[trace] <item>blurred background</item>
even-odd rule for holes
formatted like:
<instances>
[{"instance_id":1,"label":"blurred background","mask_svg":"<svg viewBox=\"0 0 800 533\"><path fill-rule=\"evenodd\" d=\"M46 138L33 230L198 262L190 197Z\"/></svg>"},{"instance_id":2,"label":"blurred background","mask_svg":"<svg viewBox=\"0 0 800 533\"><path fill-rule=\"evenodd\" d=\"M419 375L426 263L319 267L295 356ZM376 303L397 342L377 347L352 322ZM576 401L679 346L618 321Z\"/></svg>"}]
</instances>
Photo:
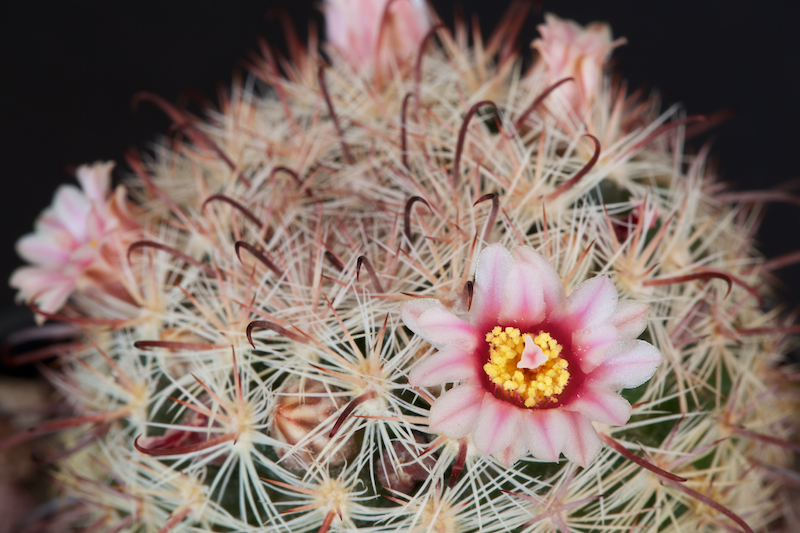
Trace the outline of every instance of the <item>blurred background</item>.
<instances>
[{"instance_id":1,"label":"blurred background","mask_svg":"<svg viewBox=\"0 0 800 533\"><path fill-rule=\"evenodd\" d=\"M13 269L21 264L12 247L19 236L32 231L34 220L49 203L58 183L75 183L67 169L98 160L121 160L123 150L129 147L144 149L171 124L161 112L148 103L132 110L131 99L138 91L152 91L175 103L188 90L216 101L217 86L228 87L234 70L262 36L279 49L286 49L280 23L268 14L277 5L289 10L303 38L310 18L324 28L319 3L308 1L248 1L151 0L3 1L0 6L0 181L0 336L31 322L28 309L15 306L7 280ZM583 0L537 1L523 28L520 43L524 57L531 58L528 46L545 11L586 24L596 20L610 22L615 37L625 36L629 43L614 52L614 65L632 84L659 91L666 105L681 101L690 114L706 114L732 106L738 113L733 119L693 142L696 147L711 137L721 177L741 190L769 187L800 176L800 119L799 80L800 37L796 27L800 6L792 2L697 1ZM800 249L800 206L771 205L760 235L763 253L771 257ZM460 10L468 16L478 14L485 34L498 22L508 2L460 1ZM784 299L792 308L800 302L800 267L779 271L786 283ZM446 23L452 25L456 2L438 0L431 2Z\"/></svg>"}]
</instances>

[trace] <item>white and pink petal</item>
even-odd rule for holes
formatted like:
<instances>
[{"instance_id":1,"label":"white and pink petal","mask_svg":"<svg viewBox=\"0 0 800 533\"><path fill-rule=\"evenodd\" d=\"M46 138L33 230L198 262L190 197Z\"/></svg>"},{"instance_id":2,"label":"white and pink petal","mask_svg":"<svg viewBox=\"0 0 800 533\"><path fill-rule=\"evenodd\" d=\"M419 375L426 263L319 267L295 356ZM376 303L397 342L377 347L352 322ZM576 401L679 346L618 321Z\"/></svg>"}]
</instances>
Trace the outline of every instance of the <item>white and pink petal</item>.
<instances>
[{"instance_id":1,"label":"white and pink petal","mask_svg":"<svg viewBox=\"0 0 800 533\"><path fill-rule=\"evenodd\" d=\"M91 165L81 165L76 172L76 178L88 199L101 203L105 201L110 191L111 171L116 163L110 161L108 162L97 162Z\"/></svg>"},{"instance_id":2,"label":"white and pink petal","mask_svg":"<svg viewBox=\"0 0 800 533\"><path fill-rule=\"evenodd\" d=\"M437 348L443 348L449 346L456 346L465 350L474 350L481 336L471 325L445 309L440 301L432 299L419 299L404 303L401 312L401 317L408 328Z\"/></svg>"},{"instance_id":3,"label":"white and pink petal","mask_svg":"<svg viewBox=\"0 0 800 533\"><path fill-rule=\"evenodd\" d=\"M548 462L557 462L564 447L569 429L568 420L560 409L543 409L541 410L530 410L524 413L520 430L520 434L532 455L536 458Z\"/></svg>"},{"instance_id":4,"label":"white and pink petal","mask_svg":"<svg viewBox=\"0 0 800 533\"><path fill-rule=\"evenodd\" d=\"M527 246L520 246L512 249L512 256L515 261L529 265L538 271L541 285L543 298L546 306L546 313L548 315L563 305L566 299L564 288L560 277L555 269L549 261L531 247Z\"/></svg>"},{"instance_id":5,"label":"white and pink petal","mask_svg":"<svg viewBox=\"0 0 800 533\"><path fill-rule=\"evenodd\" d=\"M10 286L20 291L18 297L28 302L33 298L38 307L45 312L52 313L58 311L64 304L76 286L76 278L54 270L37 267L20 267L13 272L9 282Z\"/></svg>"},{"instance_id":6,"label":"white and pink petal","mask_svg":"<svg viewBox=\"0 0 800 533\"><path fill-rule=\"evenodd\" d=\"M632 300L620 300L610 320L619 332L621 339L636 339L647 328L647 322L650 306L646 304Z\"/></svg>"},{"instance_id":7,"label":"white and pink petal","mask_svg":"<svg viewBox=\"0 0 800 533\"><path fill-rule=\"evenodd\" d=\"M75 237L75 239L82 242L86 240L87 235L86 230L86 219L91 207L91 204L87 197L76 187L72 185L60 185L56 191L51 209L52 214L69 233Z\"/></svg>"},{"instance_id":8,"label":"white and pink petal","mask_svg":"<svg viewBox=\"0 0 800 533\"><path fill-rule=\"evenodd\" d=\"M24 236L19 239L16 244L16 250L19 255L27 261L41 266L55 268L67 262L72 251L69 245L71 245L69 236L64 234L59 235L59 232L36 232Z\"/></svg>"},{"instance_id":9,"label":"white and pink petal","mask_svg":"<svg viewBox=\"0 0 800 533\"><path fill-rule=\"evenodd\" d=\"M580 466L586 468L592 463L599 453L602 448L602 443L594 427L590 421L580 413L566 410L562 410L563 414L566 419L567 432L563 452L566 457Z\"/></svg>"},{"instance_id":10,"label":"white and pink petal","mask_svg":"<svg viewBox=\"0 0 800 533\"><path fill-rule=\"evenodd\" d=\"M613 344L607 350L605 362L596 368L589 377L608 389L617 390L624 388L634 388L648 381L655 373L662 360L660 352L652 345L642 340L624 340Z\"/></svg>"},{"instance_id":11,"label":"white and pink petal","mask_svg":"<svg viewBox=\"0 0 800 533\"><path fill-rule=\"evenodd\" d=\"M515 438L511 445L495 455L498 460L507 468L511 468L514 464L526 454L528 450L525 441L521 438Z\"/></svg>"},{"instance_id":12,"label":"white and pink petal","mask_svg":"<svg viewBox=\"0 0 800 533\"><path fill-rule=\"evenodd\" d=\"M495 398L493 394L487 393L484 397L482 405L472 433L472 440L477 450L484 455L491 455L499 453L513 444L514 440L519 438L519 430L524 410L508 402Z\"/></svg>"},{"instance_id":13,"label":"white and pink petal","mask_svg":"<svg viewBox=\"0 0 800 533\"><path fill-rule=\"evenodd\" d=\"M607 275L603 275L588 279L577 286L568 297L564 307L558 314L558 319L569 322L569 328L574 331L605 322L612 316L617 305L618 299L616 287Z\"/></svg>"},{"instance_id":14,"label":"white and pink petal","mask_svg":"<svg viewBox=\"0 0 800 533\"><path fill-rule=\"evenodd\" d=\"M496 243L486 247L478 256L476 270L472 305L470 316L470 323L478 327L486 327L490 328L498 324L504 302L506 279L514 264L511 254L502 244Z\"/></svg>"},{"instance_id":15,"label":"white and pink petal","mask_svg":"<svg viewBox=\"0 0 800 533\"><path fill-rule=\"evenodd\" d=\"M563 407L568 410L574 411L579 413L589 420L611 425L621 426L626 424L630 418L632 409L628 401L616 392L605 388L594 382L588 381L584 385L579 396Z\"/></svg>"},{"instance_id":16,"label":"white and pink petal","mask_svg":"<svg viewBox=\"0 0 800 533\"><path fill-rule=\"evenodd\" d=\"M443 434L454 439L458 439L472 433L481 410L481 406L485 395L490 394L481 387L468 384L462 384L447 391L436 399L429 412L429 427L431 431Z\"/></svg>"},{"instance_id":17,"label":"white and pink petal","mask_svg":"<svg viewBox=\"0 0 800 533\"><path fill-rule=\"evenodd\" d=\"M619 334L615 326L608 322L598 324L573 332L572 341L574 356L577 360L583 373L588 373L605 361L607 348L619 340Z\"/></svg>"},{"instance_id":18,"label":"white and pink petal","mask_svg":"<svg viewBox=\"0 0 800 533\"><path fill-rule=\"evenodd\" d=\"M456 347L450 347L441 350L421 360L409 373L409 383L413 386L432 386L448 382L478 380L478 368L472 352Z\"/></svg>"},{"instance_id":19,"label":"white and pink petal","mask_svg":"<svg viewBox=\"0 0 800 533\"><path fill-rule=\"evenodd\" d=\"M518 327L522 325L533 323L539 323L545 319L545 304L542 289L542 278L537 270L530 265L520 262L514 262L506 275L504 291L498 323Z\"/></svg>"}]
</instances>

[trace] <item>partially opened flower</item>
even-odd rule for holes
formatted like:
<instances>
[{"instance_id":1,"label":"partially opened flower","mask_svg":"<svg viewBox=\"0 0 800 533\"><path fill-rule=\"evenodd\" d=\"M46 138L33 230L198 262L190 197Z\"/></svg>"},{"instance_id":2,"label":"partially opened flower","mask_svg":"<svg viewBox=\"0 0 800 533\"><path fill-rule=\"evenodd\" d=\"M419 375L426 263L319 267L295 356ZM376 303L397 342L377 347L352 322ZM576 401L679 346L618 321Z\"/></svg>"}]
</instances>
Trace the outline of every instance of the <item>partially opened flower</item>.
<instances>
[{"instance_id":1,"label":"partially opened flower","mask_svg":"<svg viewBox=\"0 0 800 533\"><path fill-rule=\"evenodd\" d=\"M114 286L115 270L105 248L113 235L138 227L127 211L124 187L120 186L113 195L109 195L110 177L114 162L97 163L91 166L85 165L78 168L76 175L82 189L69 185L62 185L57 190L52 203L37 219L34 233L22 237L17 243L17 253L33 265L16 269L10 280L10 285L19 290L18 298L28 302L34 302L38 308L46 313L57 312L76 289L98 287L106 292L119 293L121 289Z\"/></svg>"},{"instance_id":2,"label":"partially opened flower","mask_svg":"<svg viewBox=\"0 0 800 533\"><path fill-rule=\"evenodd\" d=\"M401 313L406 326L440 350L413 368L408 379L413 386L431 386L458 380L459 384L442 394L431 407L429 418L431 430L457 439L471 434L476 449L484 455L494 454L509 466L528 451L540 460L555 462L561 453L583 467L591 463L602 447L591 421L623 426L631 416L631 405L617 393L620 389L636 387L651 378L662 359L658 349L637 338L645 328L648 305L632 301L618 301L616 288L607 276L594 277L578 285L567 299L560 277L550 263L532 248L520 246L510 252L499 243L488 246L478 257L472 306L465 320L451 313L436 299L420 299L405 304Z\"/></svg>"},{"instance_id":3,"label":"partially opened flower","mask_svg":"<svg viewBox=\"0 0 800 533\"><path fill-rule=\"evenodd\" d=\"M350 65L355 71L373 70L377 80L387 77L393 68L401 66L417 53L422 40L431 26L424 0L327 0L324 5L327 39Z\"/></svg>"},{"instance_id":4,"label":"partially opened flower","mask_svg":"<svg viewBox=\"0 0 800 533\"><path fill-rule=\"evenodd\" d=\"M580 117L589 109L593 95L597 93L603 77L603 69L608 56L614 47L625 42L623 40L611 41L611 30L607 23L594 23L584 27L570 20L563 20L552 14L545 14L545 24L537 26L542 38L534 40L532 47L538 50L541 56L541 64L546 70L546 84L551 85L565 78L572 77L574 81L559 88L559 92L565 95L572 110Z\"/></svg>"}]
</instances>

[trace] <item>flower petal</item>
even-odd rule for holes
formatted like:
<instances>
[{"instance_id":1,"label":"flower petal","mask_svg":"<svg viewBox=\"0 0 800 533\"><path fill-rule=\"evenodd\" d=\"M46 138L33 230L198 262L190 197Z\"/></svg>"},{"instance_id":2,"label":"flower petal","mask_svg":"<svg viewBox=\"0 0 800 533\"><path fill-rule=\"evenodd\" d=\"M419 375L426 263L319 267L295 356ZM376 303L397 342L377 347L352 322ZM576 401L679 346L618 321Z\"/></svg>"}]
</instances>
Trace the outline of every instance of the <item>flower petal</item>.
<instances>
[{"instance_id":1,"label":"flower petal","mask_svg":"<svg viewBox=\"0 0 800 533\"><path fill-rule=\"evenodd\" d=\"M76 287L76 279L57 271L36 267L20 267L13 272L9 282L11 287L19 289L18 299L24 300L27 304L34 298L37 306L44 312L53 313L61 309ZM37 315L37 320L40 320L40 315Z\"/></svg>"},{"instance_id":2,"label":"flower petal","mask_svg":"<svg viewBox=\"0 0 800 533\"><path fill-rule=\"evenodd\" d=\"M617 305L618 297L616 287L607 275L603 275L586 280L577 286L570 295L563 310L558 318L571 322L570 330L577 330L604 322L611 317Z\"/></svg>"},{"instance_id":3,"label":"flower petal","mask_svg":"<svg viewBox=\"0 0 800 533\"><path fill-rule=\"evenodd\" d=\"M542 292L542 277L536 269L530 265L520 262L515 262L506 276L502 303L498 322L506 325L531 324L538 324L545 318L545 303Z\"/></svg>"},{"instance_id":4,"label":"flower petal","mask_svg":"<svg viewBox=\"0 0 800 533\"><path fill-rule=\"evenodd\" d=\"M69 236L63 231L54 231L44 232L41 231L29 234L22 237L16 242L16 250L19 255L28 262L47 267L57 267L66 263L69 259L72 250L67 247L71 245Z\"/></svg>"},{"instance_id":5,"label":"flower petal","mask_svg":"<svg viewBox=\"0 0 800 533\"><path fill-rule=\"evenodd\" d=\"M471 352L455 347L444 349L421 360L409 373L409 383L414 386L431 386L453 381L477 379L478 375L475 362Z\"/></svg>"},{"instance_id":6,"label":"flower petal","mask_svg":"<svg viewBox=\"0 0 800 533\"><path fill-rule=\"evenodd\" d=\"M527 447L523 439L518 438L513 441L511 445L497 454L496 457L506 468L511 468L520 458L524 456L527 451Z\"/></svg>"},{"instance_id":7,"label":"flower petal","mask_svg":"<svg viewBox=\"0 0 800 533\"><path fill-rule=\"evenodd\" d=\"M524 263L533 267L538 271L542 288L542 292L548 314L554 310L560 308L566 300L565 291L560 277L555 269L549 261L531 247L527 246L520 246L512 249L512 256L516 261Z\"/></svg>"},{"instance_id":8,"label":"flower petal","mask_svg":"<svg viewBox=\"0 0 800 533\"><path fill-rule=\"evenodd\" d=\"M645 341L637 340L619 341L608 348L606 355L606 361L599 366L590 374L590 378L595 380L603 386L609 389L616 390L636 387L649 380L654 374L662 359L660 352L653 346Z\"/></svg>"},{"instance_id":9,"label":"flower petal","mask_svg":"<svg viewBox=\"0 0 800 533\"><path fill-rule=\"evenodd\" d=\"M81 165L76 172L76 177L82 188L88 198L97 202L104 202L108 194L110 187L111 171L116 163L110 161L108 162L97 162L92 165Z\"/></svg>"},{"instance_id":10,"label":"flower petal","mask_svg":"<svg viewBox=\"0 0 800 533\"><path fill-rule=\"evenodd\" d=\"M66 275L59 271L45 268L24 266L17 269L13 272L9 281L9 285L20 290L20 296L27 300L36 295L39 306L44 292L55 291L54 295L44 300L54 299L58 300L56 293L61 293L66 291L66 296L63 296L61 304L65 301L70 292L74 290L76 282L73 277ZM43 307L42 309L47 312L52 312L56 309L48 309Z\"/></svg>"},{"instance_id":11,"label":"flower petal","mask_svg":"<svg viewBox=\"0 0 800 533\"><path fill-rule=\"evenodd\" d=\"M462 384L447 391L438 398L431 407L429 414L429 427L431 431L443 434L454 439L462 438L472 432L480 412L484 396L490 394L481 387L467 384Z\"/></svg>"},{"instance_id":12,"label":"flower petal","mask_svg":"<svg viewBox=\"0 0 800 533\"><path fill-rule=\"evenodd\" d=\"M472 326L445 309L440 301L432 299L419 299L403 304L401 316L406 326L436 347L441 348L448 346L456 346L468 351L474 349L477 345L479 335Z\"/></svg>"},{"instance_id":13,"label":"flower petal","mask_svg":"<svg viewBox=\"0 0 800 533\"><path fill-rule=\"evenodd\" d=\"M549 462L559 462L559 456L563 449L568 432L568 420L560 409L543 409L541 410L530 410L525 414L521 428L522 437L532 455L538 459Z\"/></svg>"},{"instance_id":14,"label":"flower petal","mask_svg":"<svg viewBox=\"0 0 800 533\"><path fill-rule=\"evenodd\" d=\"M602 443L595 430L591 422L580 413L563 410L563 413L567 420L568 434L565 443L563 452L566 457L586 469L597 456L602 448Z\"/></svg>"},{"instance_id":15,"label":"flower petal","mask_svg":"<svg viewBox=\"0 0 800 533\"><path fill-rule=\"evenodd\" d=\"M510 252L499 242L486 247L478 256L475 276L474 291L470 319L470 323L480 328L490 328L498 324L505 294L505 280L514 265Z\"/></svg>"},{"instance_id":16,"label":"flower petal","mask_svg":"<svg viewBox=\"0 0 800 533\"><path fill-rule=\"evenodd\" d=\"M510 446L518 436L522 413L522 409L510 403L496 398L490 393L486 393L472 433L472 440L477 450L484 455L490 455L498 453Z\"/></svg>"},{"instance_id":17,"label":"flower petal","mask_svg":"<svg viewBox=\"0 0 800 533\"><path fill-rule=\"evenodd\" d=\"M632 409L628 401L616 392L607 389L594 382L588 381L580 396L564 407L569 410L578 412L591 421L595 421L606 424L621 426L626 424L630 418Z\"/></svg>"},{"instance_id":18,"label":"flower petal","mask_svg":"<svg viewBox=\"0 0 800 533\"><path fill-rule=\"evenodd\" d=\"M619 340L619 334L615 326L609 323L603 323L576 331L572 334L572 339L574 355L577 359L581 369L584 373L588 373L593 370L605 360L608 347Z\"/></svg>"},{"instance_id":19,"label":"flower petal","mask_svg":"<svg viewBox=\"0 0 800 533\"><path fill-rule=\"evenodd\" d=\"M618 329L621 339L636 339L646 329L649 310L650 306L646 304L632 300L620 300L611 318L611 323Z\"/></svg>"},{"instance_id":20,"label":"flower petal","mask_svg":"<svg viewBox=\"0 0 800 533\"><path fill-rule=\"evenodd\" d=\"M86 219L91 207L90 201L77 187L70 185L62 185L57 188L51 207L52 211L48 214L43 213L43 217L51 215L79 242L85 242L87 237L86 230Z\"/></svg>"}]
</instances>

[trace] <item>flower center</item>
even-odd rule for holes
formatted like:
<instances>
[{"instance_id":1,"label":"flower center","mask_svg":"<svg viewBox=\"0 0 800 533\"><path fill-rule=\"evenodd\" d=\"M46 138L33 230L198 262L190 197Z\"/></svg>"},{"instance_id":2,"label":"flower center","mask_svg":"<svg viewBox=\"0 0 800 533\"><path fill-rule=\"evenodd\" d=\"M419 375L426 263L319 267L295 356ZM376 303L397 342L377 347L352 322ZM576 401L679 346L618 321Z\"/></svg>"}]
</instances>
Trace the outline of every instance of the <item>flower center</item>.
<instances>
[{"instance_id":1,"label":"flower center","mask_svg":"<svg viewBox=\"0 0 800 533\"><path fill-rule=\"evenodd\" d=\"M491 382L498 386L502 391L513 393L526 408L532 408L547 400L555 401L555 397L563 391L570 375L567 370L568 362L559 356L563 347L547 332L542 331L537 335L530 333L522 333L517 328L495 326L492 331L486 334L486 340L489 345L489 361L483 367Z\"/></svg>"}]
</instances>

